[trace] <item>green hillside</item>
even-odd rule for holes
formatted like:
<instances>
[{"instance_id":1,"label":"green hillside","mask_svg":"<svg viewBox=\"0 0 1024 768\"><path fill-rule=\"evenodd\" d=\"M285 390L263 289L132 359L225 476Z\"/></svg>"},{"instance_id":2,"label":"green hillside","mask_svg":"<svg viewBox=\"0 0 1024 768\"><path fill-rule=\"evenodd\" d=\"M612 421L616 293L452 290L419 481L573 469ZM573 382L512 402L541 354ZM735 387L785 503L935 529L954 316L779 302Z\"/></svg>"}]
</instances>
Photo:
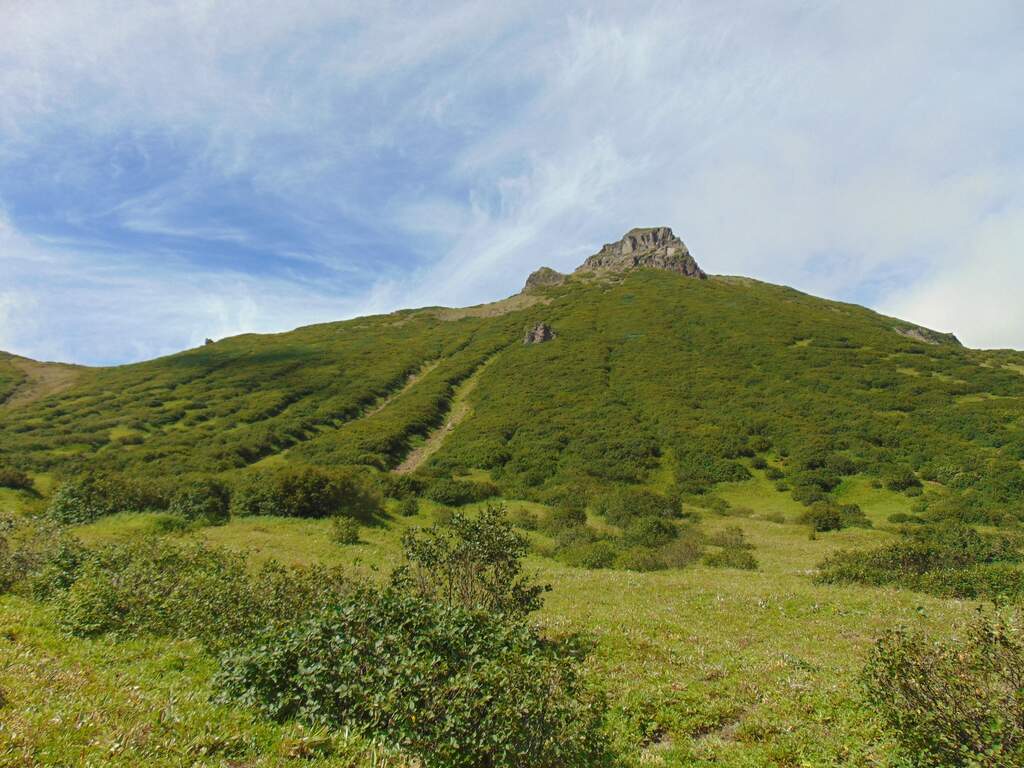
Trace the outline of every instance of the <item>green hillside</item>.
<instances>
[{"instance_id":1,"label":"green hillside","mask_svg":"<svg viewBox=\"0 0 1024 768\"><path fill-rule=\"evenodd\" d=\"M245 335L151 362L88 372L70 390L0 413L0 459L27 470L66 473L99 466L154 474L235 471L269 460L332 466L357 464L392 470L444 419L461 384L478 371L465 413L422 470L447 475L483 470L505 493L543 501L569 488L595 489L611 483L650 484L701 493L720 482L749 476L739 459L762 456L780 469L798 497L832 490L842 477L862 475L883 480L909 470L930 485L923 503L978 521L1023 514L1020 463L1024 456L1024 354L968 350L953 342L925 343L897 332L912 326L855 306L816 299L793 290L738 278L690 279L664 271L642 270L620 275L580 278L533 295L535 304L508 312L452 318L455 313L426 309L310 327L272 336ZM545 344L523 345L523 331L539 321L549 322L557 337Z\"/></svg>"},{"instance_id":2,"label":"green hillside","mask_svg":"<svg viewBox=\"0 0 1024 768\"><path fill-rule=\"evenodd\" d=\"M238 336L142 364L88 369L0 356L0 765L449 767L454 765L815 767L1014 766L1024 755L1022 704L1008 683L1024 672L1020 630L965 629L991 603L1024 604L1024 352L967 350L954 338L854 306L743 278L705 275L670 229L633 230L569 276L539 269L522 293L498 303L463 309L427 308L302 328L282 334ZM897 696L928 689L928 718ZM957 736L928 741L951 711Z\"/></svg>"}]
</instances>

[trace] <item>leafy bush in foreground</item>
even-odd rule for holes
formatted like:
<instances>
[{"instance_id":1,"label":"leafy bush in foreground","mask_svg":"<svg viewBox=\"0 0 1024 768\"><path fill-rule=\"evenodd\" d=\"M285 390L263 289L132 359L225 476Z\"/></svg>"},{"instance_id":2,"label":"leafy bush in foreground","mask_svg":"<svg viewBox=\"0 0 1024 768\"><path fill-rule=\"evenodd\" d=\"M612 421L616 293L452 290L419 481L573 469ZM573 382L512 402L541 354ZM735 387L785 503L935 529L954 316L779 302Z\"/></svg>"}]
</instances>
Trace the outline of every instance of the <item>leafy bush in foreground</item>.
<instances>
[{"instance_id":1,"label":"leafy bush in foreground","mask_svg":"<svg viewBox=\"0 0 1024 768\"><path fill-rule=\"evenodd\" d=\"M912 764L921 768L1003 768L1024 764L1024 639L1019 626L1002 619L979 618L967 627L964 638L942 643L932 642L922 635L896 630L879 639L863 674L868 700L895 734L902 749Z\"/></svg>"},{"instance_id":2,"label":"leafy bush in foreground","mask_svg":"<svg viewBox=\"0 0 1024 768\"><path fill-rule=\"evenodd\" d=\"M223 698L252 706L274 720L294 719L330 727L352 726L417 756L424 766L442 768L595 766L602 762L604 747L600 727L605 705L583 685L578 654L571 645L544 640L525 623L499 614L439 603L411 592L399 582L381 590L363 589L304 622L256 637L248 646L225 655L214 683L224 691Z\"/></svg>"},{"instance_id":3,"label":"leafy bush in foreground","mask_svg":"<svg viewBox=\"0 0 1024 768\"><path fill-rule=\"evenodd\" d=\"M403 548L410 563L412 576L420 593L445 605L487 610L514 615L524 615L540 607L542 594L551 587L533 584L522 572L522 558L527 552L527 541L514 530L507 518L504 507L488 505L476 520L456 511L448 523L420 531L407 531L403 538Z\"/></svg>"}]
</instances>

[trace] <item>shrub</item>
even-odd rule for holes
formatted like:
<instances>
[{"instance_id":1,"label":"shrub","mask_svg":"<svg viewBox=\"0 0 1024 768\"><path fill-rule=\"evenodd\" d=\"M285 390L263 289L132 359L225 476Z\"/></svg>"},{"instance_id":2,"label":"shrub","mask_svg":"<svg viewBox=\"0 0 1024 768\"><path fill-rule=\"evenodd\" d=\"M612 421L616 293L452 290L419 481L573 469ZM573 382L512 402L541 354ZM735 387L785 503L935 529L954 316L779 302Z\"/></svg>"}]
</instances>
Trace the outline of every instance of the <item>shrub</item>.
<instances>
[{"instance_id":1,"label":"shrub","mask_svg":"<svg viewBox=\"0 0 1024 768\"><path fill-rule=\"evenodd\" d=\"M768 465L767 460L762 456L755 456L751 461L751 466L756 469L760 469L762 470L767 469Z\"/></svg>"},{"instance_id":2,"label":"shrub","mask_svg":"<svg viewBox=\"0 0 1024 768\"><path fill-rule=\"evenodd\" d=\"M419 512L419 501L414 497L409 496L402 499L399 503L397 509L397 513L403 517L409 517L416 516Z\"/></svg>"},{"instance_id":3,"label":"shrub","mask_svg":"<svg viewBox=\"0 0 1024 768\"><path fill-rule=\"evenodd\" d=\"M954 767L993 768L1024 764L1024 698L1021 686L1024 675L1024 639L1018 626L1004 619L981 616L965 628L964 637L936 644L922 635L901 630L891 631L877 642L862 676L869 702L895 734L900 747L912 764L926 768L950 768Z\"/></svg>"},{"instance_id":4,"label":"shrub","mask_svg":"<svg viewBox=\"0 0 1024 768\"><path fill-rule=\"evenodd\" d=\"M909 489L921 487L922 483L911 469L904 467L892 471L884 477L884 483L886 488L893 491L908 491Z\"/></svg>"},{"instance_id":5,"label":"shrub","mask_svg":"<svg viewBox=\"0 0 1024 768\"><path fill-rule=\"evenodd\" d=\"M624 542L628 545L653 548L667 544L678 536L678 530L672 522L663 518L653 517L643 517L633 520L627 525L624 534Z\"/></svg>"},{"instance_id":6,"label":"shrub","mask_svg":"<svg viewBox=\"0 0 1024 768\"><path fill-rule=\"evenodd\" d=\"M877 586L894 585L945 596L965 598L1019 599L1024 596L1024 571L1009 566L1022 560L1017 543L1008 537L982 534L968 526L946 523L902 529L903 539L887 546L876 549L839 552L827 558L819 567L818 581L829 583L859 583Z\"/></svg>"},{"instance_id":7,"label":"shrub","mask_svg":"<svg viewBox=\"0 0 1024 768\"><path fill-rule=\"evenodd\" d=\"M619 552L618 547L611 541L606 539L596 541L576 543L560 548L558 552L558 558L566 564L575 567L591 569L604 569L612 566Z\"/></svg>"},{"instance_id":8,"label":"shrub","mask_svg":"<svg viewBox=\"0 0 1024 768\"><path fill-rule=\"evenodd\" d=\"M680 505L678 501L652 492L620 488L600 496L595 503L595 510L613 524L624 528L632 519L650 517L677 518L680 513Z\"/></svg>"},{"instance_id":9,"label":"shrub","mask_svg":"<svg viewBox=\"0 0 1024 768\"><path fill-rule=\"evenodd\" d=\"M743 529L738 526L729 526L714 533L707 538L707 543L716 546L725 548L746 549L752 549L754 546L747 541Z\"/></svg>"},{"instance_id":10,"label":"shrub","mask_svg":"<svg viewBox=\"0 0 1024 768\"><path fill-rule=\"evenodd\" d=\"M461 506L472 503L483 501L498 495L499 490L495 484L446 478L442 478L433 481L428 487L425 494L431 500L447 506Z\"/></svg>"},{"instance_id":11,"label":"shrub","mask_svg":"<svg viewBox=\"0 0 1024 768\"><path fill-rule=\"evenodd\" d=\"M575 528L584 525L588 521L584 509L570 506L560 506L551 510L543 522L543 527L546 532L555 535L567 529Z\"/></svg>"},{"instance_id":12,"label":"shrub","mask_svg":"<svg viewBox=\"0 0 1024 768\"><path fill-rule=\"evenodd\" d=\"M537 513L524 507L518 507L509 512L508 519L515 526L527 530L537 530L541 524Z\"/></svg>"},{"instance_id":13,"label":"shrub","mask_svg":"<svg viewBox=\"0 0 1024 768\"><path fill-rule=\"evenodd\" d=\"M0 487L4 487L17 490L31 490L35 487L32 478L24 472L12 467L0 466Z\"/></svg>"},{"instance_id":14,"label":"shrub","mask_svg":"<svg viewBox=\"0 0 1024 768\"><path fill-rule=\"evenodd\" d=\"M838 506L827 502L817 502L799 516L800 523L809 524L815 532L824 532L838 530L844 527L843 519Z\"/></svg>"},{"instance_id":15,"label":"shrub","mask_svg":"<svg viewBox=\"0 0 1024 768\"><path fill-rule=\"evenodd\" d=\"M758 566L757 559L749 550L729 548L705 554L703 560L704 564L711 567L730 568L745 570L757 570Z\"/></svg>"},{"instance_id":16,"label":"shrub","mask_svg":"<svg viewBox=\"0 0 1024 768\"><path fill-rule=\"evenodd\" d=\"M683 568L699 560L703 553L703 547L698 533L693 529L684 529L683 533L675 540L663 546L657 551L662 562L669 568Z\"/></svg>"},{"instance_id":17,"label":"shrub","mask_svg":"<svg viewBox=\"0 0 1024 768\"><path fill-rule=\"evenodd\" d=\"M288 468L250 473L238 485L231 497L231 512L238 516L259 515L272 515L307 518L325 518L340 513L359 519L371 519L382 512L382 501L379 491L355 471L328 471L311 467L288 467Z\"/></svg>"},{"instance_id":18,"label":"shrub","mask_svg":"<svg viewBox=\"0 0 1024 768\"><path fill-rule=\"evenodd\" d=\"M90 522L103 516L124 512L141 511L148 509L165 509L169 501L167 491L156 483L131 480L121 474L105 472L90 472L65 481L58 487L50 501L48 512L55 520L65 524L77 524Z\"/></svg>"},{"instance_id":19,"label":"shrub","mask_svg":"<svg viewBox=\"0 0 1024 768\"><path fill-rule=\"evenodd\" d=\"M307 620L281 631L263 633L244 647L226 654L214 681L225 701L239 701L278 721L293 719L324 728L353 727L416 757L425 768L582 767L603 764L605 749L601 729L605 703L584 686L578 646L542 639L529 625L506 614L471 610L458 603L444 604L407 590L399 580L383 590L362 589Z\"/></svg>"},{"instance_id":20,"label":"shrub","mask_svg":"<svg viewBox=\"0 0 1024 768\"><path fill-rule=\"evenodd\" d=\"M661 570L665 569L667 565L659 552L646 547L633 546L620 552L614 560L613 566L617 569L643 572Z\"/></svg>"},{"instance_id":21,"label":"shrub","mask_svg":"<svg viewBox=\"0 0 1024 768\"><path fill-rule=\"evenodd\" d=\"M776 467L772 466L767 466L765 470L765 476L770 480L781 480L785 476L782 470Z\"/></svg>"},{"instance_id":22,"label":"shrub","mask_svg":"<svg viewBox=\"0 0 1024 768\"><path fill-rule=\"evenodd\" d=\"M160 538L107 546L88 551L68 579L67 588L54 593L59 622L72 633L84 637L111 633L129 638L148 634L199 640L207 649L220 650L237 645L270 624L276 630L336 600L349 584L338 573L320 568L285 568L272 562L253 575L247 569L244 555L196 544L180 545Z\"/></svg>"},{"instance_id":23,"label":"shrub","mask_svg":"<svg viewBox=\"0 0 1024 768\"><path fill-rule=\"evenodd\" d=\"M521 560L527 550L527 541L512 528L503 506L488 505L475 520L455 511L449 523L418 531L408 530L403 537L403 550L411 566L412 576L420 594L448 605L519 615L523 615L539 608L543 592L550 590L549 586L535 584L523 574Z\"/></svg>"},{"instance_id":24,"label":"shrub","mask_svg":"<svg viewBox=\"0 0 1024 768\"><path fill-rule=\"evenodd\" d=\"M887 517L888 522L895 524L925 524L924 520L918 516L905 513L898 512L890 515Z\"/></svg>"},{"instance_id":25,"label":"shrub","mask_svg":"<svg viewBox=\"0 0 1024 768\"><path fill-rule=\"evenodd\" d=\"M336 543L343 545L350 545L359 543L359 524L355 519L339 515L336 515L331 521L330 539Z\"/></svg>"},{"instance_id":26,"label":"shrub","mask_svg":"<svg viewBox=\"0 0 1024 768\"><path fill-rule=\"evenodd\" d=\"M230 493L227 487L218 480L207 478L193 480L182 487L173 496L168 507L168 512L185 520L213 525L225 523L229 518Z\"/></svg>"}]
</instances>

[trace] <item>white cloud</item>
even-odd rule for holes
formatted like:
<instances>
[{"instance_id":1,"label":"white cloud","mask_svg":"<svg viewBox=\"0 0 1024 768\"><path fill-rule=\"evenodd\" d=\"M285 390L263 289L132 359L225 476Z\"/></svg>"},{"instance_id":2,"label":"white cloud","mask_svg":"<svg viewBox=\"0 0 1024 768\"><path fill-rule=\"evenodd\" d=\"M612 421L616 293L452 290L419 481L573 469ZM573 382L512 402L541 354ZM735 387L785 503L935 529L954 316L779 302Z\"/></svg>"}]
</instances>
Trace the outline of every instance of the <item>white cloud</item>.
<instances>
[{"instance_id":1,"label":"white cloud","mask_svg":"<svg viewBox=\"0 0 1024 768\"><path fill-rule=\"evenodd\" d=\"M183 154L180 170L102 209L126 232L252 246L265 235L241 222L196 216L216 202L218 184L251 191L256 217L270 217L303 237L281 242L278 255L301 267L259 271L243 257L214 269L170 251L118 246L80 235L13 233L19 249L0 252L0 268L21 299L39 302L39 328L13 325L7 310L0 342L42 356L63 353L75 359L132 359L240 330L272 330L402 305L479 302L509 294L540 263L569 270L600 245L635 225L673 225L708 271L750 275L841 298L878 303L888 311L956 332L968 343L1024 346L1024 325L1008 287L1020 279L1024 157L1024 12L1015 2L802 3L473 3L221 3L34 0L7 9L0 53L0 163L53 159L53 188L93 194L92 157L61 144L61 130L105 151L108 140L120 142L125 156L110 172L131 178L135 161L152 170L146 139L156 134Z\"/></svg>"}]
</instances>

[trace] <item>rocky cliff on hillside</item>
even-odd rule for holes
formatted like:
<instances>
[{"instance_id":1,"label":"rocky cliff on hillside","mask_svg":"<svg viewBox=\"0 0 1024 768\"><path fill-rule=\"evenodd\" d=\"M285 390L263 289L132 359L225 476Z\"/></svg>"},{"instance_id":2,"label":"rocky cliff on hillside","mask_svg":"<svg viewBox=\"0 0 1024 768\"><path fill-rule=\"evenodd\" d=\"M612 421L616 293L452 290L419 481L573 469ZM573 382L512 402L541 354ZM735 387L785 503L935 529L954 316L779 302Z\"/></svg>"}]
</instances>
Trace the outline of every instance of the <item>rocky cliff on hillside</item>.
<instances>
[{"instance_id":1,"label":"rocky cliff on hillside","mask_svg":"<svg viewBox=\"0 0 1024 768\"><path fill-rule=\"evenodd\" d=\"M599 252L591 256L577 269L576 273L603 271L619 272L639 268L664 269L698 279L705 279L706 275L697 264L682 241L667 227L633 228L618 242L604 245Z\"/></svg>"}]
</instances>

